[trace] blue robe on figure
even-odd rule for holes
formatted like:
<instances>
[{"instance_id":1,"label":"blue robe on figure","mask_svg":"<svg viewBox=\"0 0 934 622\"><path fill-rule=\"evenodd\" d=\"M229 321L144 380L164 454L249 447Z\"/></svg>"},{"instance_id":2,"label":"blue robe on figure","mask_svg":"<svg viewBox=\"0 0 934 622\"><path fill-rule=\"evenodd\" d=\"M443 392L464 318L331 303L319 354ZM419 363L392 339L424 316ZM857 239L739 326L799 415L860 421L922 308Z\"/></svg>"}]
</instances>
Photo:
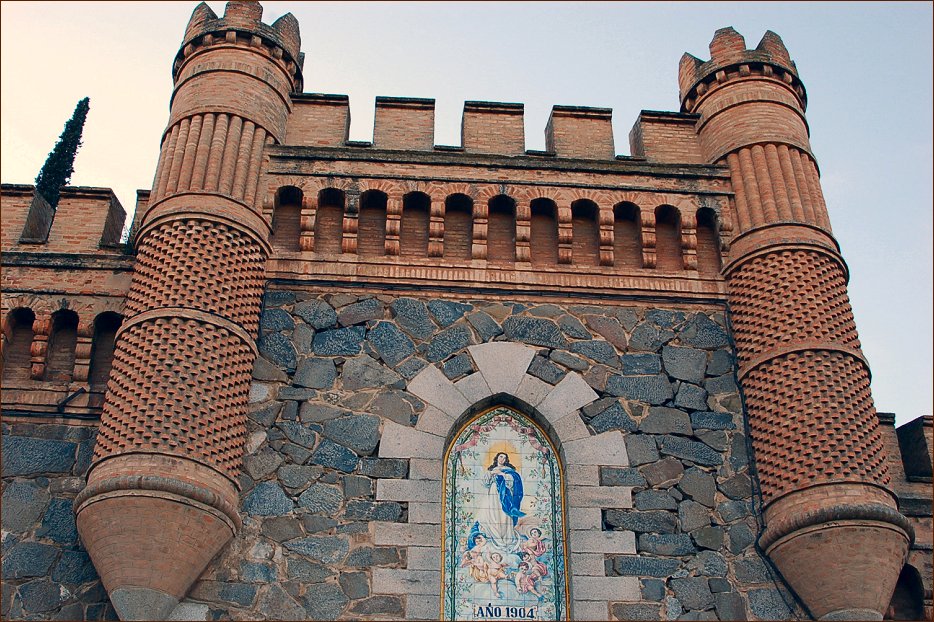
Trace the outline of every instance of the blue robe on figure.
<instances>
[{"instance_id":1,"label":"blue robe on figure","mask_svg":"<svg viewBox=\"0 0 934 622\"><path fill-rule=\"evenodd\" d=\"M512 467L504 466L502 468L504 472L512 476L512 489L508 486L506 477L498 473L494 475L495 483L499 495L500 503L503 512L512 518L513 527L515 526L519 517L525 516L525 513L520 510L521 504L524 494L521 476Z\"/></svg>"}]
</instances>

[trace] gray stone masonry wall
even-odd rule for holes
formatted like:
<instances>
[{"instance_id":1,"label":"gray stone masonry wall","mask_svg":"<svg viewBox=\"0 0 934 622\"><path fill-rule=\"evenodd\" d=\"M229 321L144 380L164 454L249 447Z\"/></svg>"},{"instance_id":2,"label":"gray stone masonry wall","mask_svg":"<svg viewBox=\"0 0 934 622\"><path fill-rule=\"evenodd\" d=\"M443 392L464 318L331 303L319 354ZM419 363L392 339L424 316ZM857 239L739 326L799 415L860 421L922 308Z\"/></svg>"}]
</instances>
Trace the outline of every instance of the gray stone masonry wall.
<instances>
[{"instance_id":1,"label":"gray stone masonry wall","mask_svg":"<svg viewBox=\"0 0 934 622\"><path fill-rule=\"evenodd\" d=\"M577 511L569 498L569 530L579 527L631 536L636 546L627 554L590 553L571 559L571 598L612 585L608 577L631 577L636 594L605 595L611 606L579 607L571 615L650 619L784 619L791 615L753 544L756 533L741 408L734 378L734 360L721 311L691 312L656 308L491 302L295 291L270 291L266 297L251 398L248 449L242 482L244 531L194 588L187 606L206 606L208 617L333 618L396 618L437 616L439 556L440 493L427 480L439 480L444 442L421 431L445 435L444 413L455 413L470 405L471 383L483 362L468 347L498 340L526 344L535 354L521 361L502 361L527 368L503 371L504 376L531 376L544 394L570 374L578 374L597 396L575 415L593 436L617 430L624 433L629 467L566 466L599 477L591 493L626 487L632 504L608 500L595 525L574 525L589 514ZM410 385L429 366L458 390L427 404ZM402 452L379 447L383 432L411 427ZM529 403L530 388L524 384L519 392Z\"/></svg>"},{"instance_id":2,"label":"gray stone masonry wall","mask_svg":"<svg viewBox=\"0 0 934 622\"><path fill-rule=\"evenodd\" d=\"M116 616L87 553L79 541L72 502L85 483L85 475L91 460L96 429L92 426L49 423L4 423L0 424L2 431L2 498L0 504L2 515L2 601L0 605L0 618L32 620L117 620Z\"/></svg>"},{"instance_id":3,"label":"gray stone masonry wall","mask_svg":"<svg viewBox=\"0 0 934 622\"><path fill-rule=\"evenodd\" d=\"M173 620L426 619L439 614L442 456L449 436L476 408L504 403L520 408L548 429L565 462L571 613L576 619L788 619L790 597L778 586L753 546L756 531L742 411L734 377L734 357L719 308L684 310L612 304L600 306L272 290L265 297L249 410L247 449L240 483L243 530L211 564L173 615ZM17 424L4 427L3 617L40 619L105 617L114 615L75 536L70 501L82 485L92 440L87 428Z\"/></svg>"}]
</instances>

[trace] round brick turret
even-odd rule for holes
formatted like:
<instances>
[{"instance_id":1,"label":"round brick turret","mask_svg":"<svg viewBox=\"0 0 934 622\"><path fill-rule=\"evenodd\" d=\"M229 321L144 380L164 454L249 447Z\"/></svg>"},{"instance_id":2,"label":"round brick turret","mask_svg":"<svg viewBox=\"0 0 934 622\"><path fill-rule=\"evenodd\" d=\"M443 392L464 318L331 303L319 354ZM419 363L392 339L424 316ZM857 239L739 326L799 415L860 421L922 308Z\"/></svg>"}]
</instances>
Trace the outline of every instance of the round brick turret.
<instances>
[{"instance_id":1,"label":"round brick turret","mask_svg":"<svg viewBox=\"0 0 934 622\"><path fill-rule=\"evenodd\" d=\"M891 597L912 536L910 525L897 510L896 499L889 486L885 452L869 385L869 368L862 354L847 293L848 270L831 231L805 117L806 93L781 38L768 31L756 49L747 51L743 37L730 28L718 30L710 46L711 60L704 62L686 53L681 61L679 79L683 112L698 114L697 131L707 161L729 167L734 194L736 235L725 267L741 378L765 510L765 527L759 542L813 614L820 619L880 619Z\"/></svg>"},{"instance_id":2,"label":"round brick turret","mask_svg":"<svg viewBox=\"0 0 934 622\"><path fill-rule=\"evenodd\" d=\"M203 2L194 11L173 68L175 88L148 209L137 221L137 264L127 302L127 319L121 327L88 486L76 499L77 527L120 619L166 619L209 562L239 529L238 482L245 439L245 419L270 231L262 212L259 185L264 146L281 142L290 110L290 93L302 89L297 21L288 13L270 26L261 22L262 7L256 2L229 2L221 19Z\"/></svg>"}]
</instances>

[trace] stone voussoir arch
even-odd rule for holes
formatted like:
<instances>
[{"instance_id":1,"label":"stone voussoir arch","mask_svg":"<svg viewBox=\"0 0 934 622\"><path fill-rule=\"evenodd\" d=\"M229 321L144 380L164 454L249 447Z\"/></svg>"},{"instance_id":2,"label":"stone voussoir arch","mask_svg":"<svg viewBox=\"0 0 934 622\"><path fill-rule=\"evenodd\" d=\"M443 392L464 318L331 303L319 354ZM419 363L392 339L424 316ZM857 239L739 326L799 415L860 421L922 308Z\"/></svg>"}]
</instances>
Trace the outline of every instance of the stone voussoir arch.
<instances>
[{"instance_id":1,"label":"stone voussoir arch","mask_svg":"<svg viewBox=\"0 0 934 622\"><path fill-rule=\"evenodd\" d=\"M599 397L580 375L572 371L553 386L526 372L537 350L526 344L504 341L468 346L467 350L478 371L453 383L436 365L428 365L409 381L405 391L427 404L414 428L384 419L378 457L411 460L407 479L378 479L375 499L408 503L408 523L371 522L370 531L375 546L407 546L407 568L373 568L372 594L406 595L408 618L439 619L440 613L442 542L443 458L446 448L461 426L483 407L505 405L520 411L547 426L564 466L568 555L572 618L577 619L608 619L610 601L639 599L639 579L632 577L606 576L604 554L635 554L635 538L633 532L603 531L602 510L608 508L631 508L631 488L599 485L599 467L628 467L629 463L622 431L614 430L592 435L579 415L581 409Z\"/></svg>"}]
</instances>

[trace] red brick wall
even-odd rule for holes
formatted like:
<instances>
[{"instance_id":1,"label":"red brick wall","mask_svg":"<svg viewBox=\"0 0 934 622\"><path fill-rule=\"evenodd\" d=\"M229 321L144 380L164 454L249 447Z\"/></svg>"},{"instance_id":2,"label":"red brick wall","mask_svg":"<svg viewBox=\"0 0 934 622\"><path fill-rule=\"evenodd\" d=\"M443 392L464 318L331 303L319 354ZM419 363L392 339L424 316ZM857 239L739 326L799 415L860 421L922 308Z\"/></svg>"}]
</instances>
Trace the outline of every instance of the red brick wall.
<instances>
[{"instance_id":1,"label":"red brick wall","mask_svg":"<svg viewBox=\"0 0 934 622\"><path fill-rule=\"evenodd\" d=\"M33 244L23 245L19 243L33 197L33 186L4 185L0 212L2 216L2 250L33 251L41 250L50 252L71 253L97 252L102 242L109 243L117 242L125 222L126 212L112 191L106 188L74 187L63 187L59 204L54 214L47 241L39 247Z\"/></svg>"},{"instance_id":2,"label":"red brick wall","mask_svg":"<svg viewBox=\"0 0 934 622\"><path fill-rule=\"evenodd\" d=\"M427 100L400 98L387 98L377 97L376 104L373 145L377 149L432 150L434 143L434 100Z\"/></svg>"},{"instance_id":3,"label":"red brick wall","mask_svg":"<svg viewBox=\"0 0 934 622\"><path fill-rule=\"evenodd\" d=\"M13 249L18 243L26 222L33 195L32 186L22 186L4 185L1 197L2 203L0 207L0 218L2 218L2 227L0 227L0 243L4 251Z\"/></svg>"},{"instance_id":4,"label":"red brick wall","mask_svg":"<svg viewBox=\"0 0 934 622\"><path fill-rule=\"evenodd\" d=\"M695 129L696 115L677 115L673 113L659 113L643 111L630 132L631 155L645 158L650 161L672 163L684 163L701 164L705 162Z\"/></svg>"},{"instance_id":5,"label":"red brick wall","mask_svg":"<svg viewBox=\"0 0 934 622\"><path fill-rule=\"evenodd\" d=\"M593 159L611 159L615 157L615 152L611 121L611 113L610 109L576 107L554 106L546 128L546 150L554 152L558 157Z\"/></svg>"},{"instance_id":6,"label":"red brick wall","mask_svg":"<svg viewBox=\"0 0 934 622\"><path fill-rule=\"evenodd\" d=\"M342 146L348 137L350 121L349 101L347 96L310 94L292 94L293 109L288 119L286 131L286 144L301 146L326 146L335 147Z\"/></svg>"},{"instance_id":7,"label":"red brick wall","mask_svg":"<svg viewBox=\"0 0 934 622\"><path fill-rule=\"evenodd\" d=\"M524 130L524 113L522 104L500 104L488 102L465 102L462 123L462 145L467 153L511 155L519 155L525 153Z\"/></svg>"}]
</instances>

